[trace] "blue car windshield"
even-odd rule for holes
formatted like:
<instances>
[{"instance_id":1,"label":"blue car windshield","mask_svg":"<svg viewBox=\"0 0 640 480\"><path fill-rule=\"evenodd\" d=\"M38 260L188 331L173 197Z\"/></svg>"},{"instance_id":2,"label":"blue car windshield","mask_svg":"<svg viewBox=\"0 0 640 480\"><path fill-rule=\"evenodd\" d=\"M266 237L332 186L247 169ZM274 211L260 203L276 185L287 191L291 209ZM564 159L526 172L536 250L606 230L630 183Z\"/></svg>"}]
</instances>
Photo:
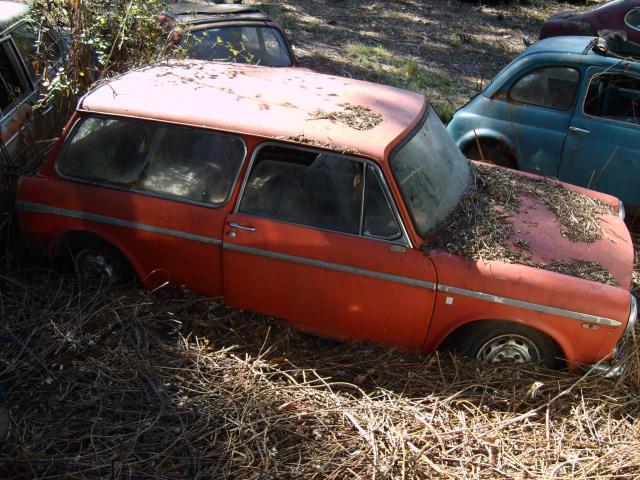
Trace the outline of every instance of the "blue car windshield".
<instances>
[{"instance_id":1,"label":"blue car windshield","mask_svg":"<svg viewBox=\"0 0 640 480\"><path fill-rule=\"evenodd\" d=\"M266 26L228 26L194 31L189 34L185 43L188 57L203 60L216 60L276 67L293 66L293 60L284 37L278 29Z\"/></svg>"},{"instance_id":2,"label":"blue car windshield","mask_svg":"<svg viewBox=\"0 0 640 480\"><path fill-rule=\"evenodd\" d=\"M469 163L451 138L434 110L430 108L426 121L413 135L413 137L394 153L389 163L399 188L419 234L424 237L450 215L457 206L469 183Z\"/></svg>"}]
</instances>

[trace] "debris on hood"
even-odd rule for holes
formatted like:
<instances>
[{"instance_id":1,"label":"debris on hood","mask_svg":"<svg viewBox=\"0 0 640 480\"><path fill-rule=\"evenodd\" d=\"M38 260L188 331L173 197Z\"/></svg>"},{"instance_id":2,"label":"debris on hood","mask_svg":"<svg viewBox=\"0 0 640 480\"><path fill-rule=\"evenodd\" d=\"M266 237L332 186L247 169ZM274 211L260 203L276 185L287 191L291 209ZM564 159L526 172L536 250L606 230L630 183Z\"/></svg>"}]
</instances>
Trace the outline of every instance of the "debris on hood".
<instances>
[{"instance_id":1,"label":"debris on hood","mask_svg":"<svg viewBox=\"0 0 640 480\"><path fill-rule=\"evenodd\" d=\"M382 115L374 112L368 107L361 105L355 105L348 103L339 105L343 107L342 111L331 112L327 112L323 110L318 110L309 116L313 120L325 119L340 123L357 130L368 130L372 129L381 123L383 119Z\"/></svg>"},{"instance_id":2,"label":"debris on hood","mask_svg":"<svg viewBox=\"0 0 640 480\"><path fill-rule=\"evenodd\" d=\"M514 233L514 228L510 218L521 211L521 197L529 197L544 203L554 215L561 228L561 234L572 242L592 243L603 237L603 231L597 215L614 213L612 208L603 202L566 188L559 181L525 176L503 168L472 164L470 166L470 183L456 210L446 219L426 243L428 249L445 251L475 260L498 261L527 265L611 285L617 285L612 275L599 263L575 259L567 262L538 263L533 261L528 252L528 243L525 239L509 240Z\"/></svg>"}]
</instances>

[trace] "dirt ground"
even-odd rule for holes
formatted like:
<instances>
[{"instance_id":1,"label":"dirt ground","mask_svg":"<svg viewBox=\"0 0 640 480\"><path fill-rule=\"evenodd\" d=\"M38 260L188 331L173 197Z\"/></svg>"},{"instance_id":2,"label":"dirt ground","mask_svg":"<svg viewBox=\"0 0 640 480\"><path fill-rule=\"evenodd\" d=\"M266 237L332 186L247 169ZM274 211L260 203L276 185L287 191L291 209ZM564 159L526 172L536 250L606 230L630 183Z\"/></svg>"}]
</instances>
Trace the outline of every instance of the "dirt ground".
<instances>
[{"instance_id":1,"label":"dirt ground","mask_svg":"<svg viewBox=\"0 0 640 480\"><path fill-rule=\"evenodd\" d=\"M463 3L456 0L400 0L389 2L373 0L295 0L273 1L249 1L268 11L284 26L292 40L301 65L322 72L381 82L421 91L428 96L441 116L446 120L517 54L524 49L523 37L535 40L541 23L552 14L562 10L581 8L569 3L537 0L517 2L513 5L483 5L477 3Z\"/></svg>"}]
</instances>

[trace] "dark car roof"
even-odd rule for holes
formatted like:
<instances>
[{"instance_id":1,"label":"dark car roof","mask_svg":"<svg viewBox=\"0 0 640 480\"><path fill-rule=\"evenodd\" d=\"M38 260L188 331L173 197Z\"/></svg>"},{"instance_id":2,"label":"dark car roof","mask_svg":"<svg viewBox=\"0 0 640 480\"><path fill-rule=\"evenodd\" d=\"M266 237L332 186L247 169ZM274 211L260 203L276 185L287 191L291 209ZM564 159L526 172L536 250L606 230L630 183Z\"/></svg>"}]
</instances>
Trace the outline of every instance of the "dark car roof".
<instances>
[{"instance_id":1,"label":"dark car roof","mask_svg":"<svg viewBox=\"0 0 640 480\"><path fill-rule=\"evenodd\" d=\"M171 4L167 10L167 14L181 23L211 23L222 22L245 21L271 21L271 18L264 12L252 6L231 4L207 4L187 2L182 2L175 4Z\"/></svg>"}]
</instances>

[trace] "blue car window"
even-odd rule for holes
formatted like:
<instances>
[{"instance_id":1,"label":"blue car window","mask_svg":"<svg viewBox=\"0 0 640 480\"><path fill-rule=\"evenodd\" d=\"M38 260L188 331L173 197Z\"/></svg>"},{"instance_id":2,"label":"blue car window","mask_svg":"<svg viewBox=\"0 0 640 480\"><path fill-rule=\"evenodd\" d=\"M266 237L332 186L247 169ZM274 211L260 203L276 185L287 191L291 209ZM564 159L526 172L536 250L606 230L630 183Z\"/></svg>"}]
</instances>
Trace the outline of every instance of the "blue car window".
<instances>
[{"instance_id":1,"label":"blue car window","mask_svg":"<svg viewBox=\"0 0 640 480\"><path fill-rule=\"evenodd\" d=\"M595 75L591 80L584 106L584 113L588 115L638 125L640 124L640 78L617 73Z\"/></svg>"},{"instance_id":2,"label":"blue car window","mask_svg":"<svg viewBox=\"0 0 640 480\"><path fill-rule=\"evenodd\" d=\"M512 87L509 93L509 97L517 102L559 110L567 110L572 106L580 77L579 72L575 69L567 67L546 67L528 73L519 79Z\"/></svg>"}]
</instances>

